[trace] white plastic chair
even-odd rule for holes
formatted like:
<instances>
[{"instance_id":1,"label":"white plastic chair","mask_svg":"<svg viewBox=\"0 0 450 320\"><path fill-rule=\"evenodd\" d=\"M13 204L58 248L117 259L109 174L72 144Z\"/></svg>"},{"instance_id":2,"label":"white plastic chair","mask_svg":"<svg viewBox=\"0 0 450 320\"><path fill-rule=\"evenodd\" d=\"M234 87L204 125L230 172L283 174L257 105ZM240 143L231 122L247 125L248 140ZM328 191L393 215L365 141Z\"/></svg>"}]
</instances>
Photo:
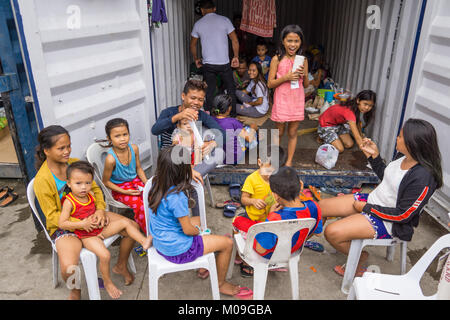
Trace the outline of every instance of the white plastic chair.
<instances>
[{"instance_id":1,"label":"white plastic chair","mask_svg":"<svg viewBox=\"0 0 450 320\"><path fill-rule=\"evenodd\" d=\"M437 294L430 296L424 296L420 285L420 281L424 273L442 249L450 248L450 233L438 239L409 271L409 272L403 275L390 275L368 272L364 273L363 277L355 279L351 288L348 298L350 301L355 299L362 300L432 300L437 298Z\"/></svg>"},{"instance_id":2,"label":"white plastic chair","mask_svg":"<svg viewBox=\"0 0 450 320\"><path fill-rule=\"evenodd\" d=\"M253 284L254 300L264 300L266 282L269 269L288 267L290 273L292 296L293 300L299 300L298 271L298 264L303 247L291 255L292 243L292 238L295 233L303 229L308 229L308 235L317 221L311 217L302 219L275 221L259 223L250 227L245 241L240 233L234 235L234 245L230 263L227 274L227 279L231 279L233 270L234 259L237 249L241 258L254 269ZM261 232L269 232L275 234L278 238L276 247L270 260L262 257L253 249L254 237Z\"/></svg>"},{"instance_id":3,"label":"white plastic chair","mask_svg":"<svg viewBox=\"0 0 450 320\"><path fill-rule=\"evenodd\" d=\"M149 300L158 300L158 282L160 277L165 274L182 271L203 268L208 269L211 283L213 300L220 300L217 272L215 259L215 255L211 253L198 258L193 262L182 264L175 264L170 262L160 255L153 245L147 252L149 267ZM203 186L193 181L193 185L196 190L198 196L201 226L203 230L207 228L206 219L204 195ZM149 208L148 195L152 185L153 178L150 178L146 184L143 193L144 204L147 229L147 235L149 235Z\"/></svg>"},{"instance_id":4,"label":"white plastic chair","mask_svg":"<svg viewBox=\"0 0 450 320\"><path fill-rule=\"evenodd\" d=\"M104 185L102 178L104 167L104 163L108 152L108 148L104 148L98 143L92 143L88 148L86 154L87 161L92 164L95 170L95 176L94 178L97 184L101 188L105 198L109 210L116 212L120 209L131 209L130 207L114 199L112 195L111 190Z\"/></svg>"},{"instance_id":5,"label":"white plastic chair","mask_svg":"<svg viewBox=\"0 0 450 320\"><path fill-rule=\"evenodd\" d=\"M97 258L95 254L87 249L83 248L80 253L80 259L82 263L84 271L90 300L101 300L101 297L98 283L97 266ZM27 187L27 199L34 215L37 219L42 227L47 238L50 242L52 247L52 259L53 281L53 288L56 288L58 284L58 273L59 265L57 251L55 243L51 239L44 223L42 222L35 204L36 199L33 187L34 185L34 179L32 179ZM105 247L109 247L121 235L115 235L104 240ZM136 273L136 269L132 255L131 253L128 259L128 266L131 272Z\"/></svg>"},{"instance_id":6,"label":"white plastic chair","mask_svg":"<svg viewBox=\"0 0 450 320\"><path fill-rule=\"evenodd\" d=\"M401 263L400 274L405 274L406 272L407 241L404 241L397 238L392 239L364 239L352 240L350 249L346 264L345 265L345 271L341 287L341 291L346 294L348 294L354 278L356 270L360 257L362 251L365 246L386 246L387 250L386 259L391 262L393 261L395 252L395 246L400 243L401 249Z\"/></svg>"}]
</instances>

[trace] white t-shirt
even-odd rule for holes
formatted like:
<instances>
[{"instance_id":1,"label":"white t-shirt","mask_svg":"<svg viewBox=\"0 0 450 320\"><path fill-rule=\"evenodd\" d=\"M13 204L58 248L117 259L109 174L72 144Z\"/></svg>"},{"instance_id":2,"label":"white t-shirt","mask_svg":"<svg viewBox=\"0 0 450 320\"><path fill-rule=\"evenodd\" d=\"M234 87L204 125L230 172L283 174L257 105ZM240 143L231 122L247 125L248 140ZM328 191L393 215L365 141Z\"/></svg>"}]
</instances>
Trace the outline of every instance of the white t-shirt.
<instances>
[{"instance_id":1,"label":"white t-shirt","mask_svg":"<svg viewBox=\"0 0 450 320\"><path fill-rule=\"evenodd\" d=\"M269 108L268 95L268 88L263 88L263 84L259 83L256 88L255 90L255 94L253 96L252 91L252 90L255 85L255 84L254 80L251 80L251 81L246 89L253 101L257 100L259 98L263 98L263 103L260 105L255 107L258 112L264 116L267 112Z\"/></svg>"},{"instance_id":2,"label":"white t-shirt","mask_svg":"<svg viewBox=\"0 0 450 320\"><path fill-rule=\"evenodd\" d=\"M209 13L196 22L190 35L195 38L200 38L202 49L203 64L224 65L230 63L229 56L228 35L236 29L228 18L214 13Z\"/></svg>"},{"instance_id":3,"label":"white t-shirt","mask_svg":"<svg viewBox=\"0 0 450 320\"><path fill-rule=\"evenodd\" d=\"M384 176L382 181L375 190L370 193L368 199L367 203L381 206L386 207L395 208L397 205L397 197L401 181L408 170L402 170L401 165L405 157L403 157L390 163L386 168L384 172ZM392 222L383 221L385 227L390 235L392 235Z\"/></svg>"}]
</instances>

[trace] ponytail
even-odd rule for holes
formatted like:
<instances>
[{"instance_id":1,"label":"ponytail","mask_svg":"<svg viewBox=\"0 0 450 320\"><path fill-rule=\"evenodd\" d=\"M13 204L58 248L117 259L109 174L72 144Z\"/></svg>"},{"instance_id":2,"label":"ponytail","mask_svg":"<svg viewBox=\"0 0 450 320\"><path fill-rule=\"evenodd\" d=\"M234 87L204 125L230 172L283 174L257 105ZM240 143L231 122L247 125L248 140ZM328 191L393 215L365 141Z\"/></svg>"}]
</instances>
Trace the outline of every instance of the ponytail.
<instances>
[{"instance_id":1,"label":"ponytail","mask_svg":"<svg viewBox=\"0 0 450 320\"><path fill-rule=\"evenodd\" d=\"M61 126L57 125L53 125L45 128L38 134L38 144L36 148L35 159L35 166L38 171L42 165L46 160L46 156L44 152L45 149L49 149L53 147L56 141L55 138L56 137L64 134L70 137L70 136L67 130Z\"/></svg>"}]
</instances>

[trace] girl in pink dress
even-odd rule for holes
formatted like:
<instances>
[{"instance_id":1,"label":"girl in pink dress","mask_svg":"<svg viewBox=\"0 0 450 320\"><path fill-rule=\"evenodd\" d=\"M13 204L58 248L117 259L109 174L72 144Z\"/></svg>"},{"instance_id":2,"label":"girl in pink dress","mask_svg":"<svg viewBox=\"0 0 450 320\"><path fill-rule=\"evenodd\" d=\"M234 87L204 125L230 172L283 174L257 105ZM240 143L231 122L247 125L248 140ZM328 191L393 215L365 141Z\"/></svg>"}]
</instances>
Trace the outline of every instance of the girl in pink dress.
<instances>
[{"instance_id":1,"label":"girl in pink dress","mask_svg":"<svg viewBox=\"0 0 450 320\"><path fill-rule=\"evenodd\" d=\"M308 63L306 58L303 66L294 71L292 71L296 55L301 53L301 48L304 41L303 31L298 25L288 25L283 30L281 34L281 41L278 53L272 60L269 75L268 87L275 90L271 119L275 122L279 133L279 139L273 143L279 144L279 140L284 136L287 122L288 146L288 154L286 166L292 166L292 162L297 144L299 122L304 120L304 110L305 100L304 87L309 87L308 72ZM299 81L300 87L297 89L291 89L291 81Z\"/></svg>"}]
</instances>

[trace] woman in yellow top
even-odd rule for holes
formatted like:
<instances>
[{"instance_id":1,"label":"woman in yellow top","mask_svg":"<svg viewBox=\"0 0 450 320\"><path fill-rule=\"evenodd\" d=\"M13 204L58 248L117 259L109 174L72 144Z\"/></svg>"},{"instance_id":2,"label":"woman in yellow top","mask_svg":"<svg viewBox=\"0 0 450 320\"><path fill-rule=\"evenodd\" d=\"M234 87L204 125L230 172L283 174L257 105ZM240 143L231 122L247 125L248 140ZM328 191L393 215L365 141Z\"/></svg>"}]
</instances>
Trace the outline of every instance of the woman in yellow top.
<instances>
[{"instance_id":1,"label":"woman in yellow top","mask_svg":"<svg viewBox=\"0 0 450 320\"><path fill-rule=\"evenodd\" d=\"M70 158L71 148L70 136L66 129L60 126L49 126L41 131L38 136L38 145L36 153L36 165L38 169L34 184L34 191L40 207L46 218L46 226L50 236L56 246L63 280L66 281L71 274L67 272L69 267L78 265L80 252L82 248L81 240L76 237L72 230L64 230L58 227L58 222L61 211L61 200L66 192L66 170L68 165L79 160ZM126 233L122 233L124 237L121 242L118 262L113 269L113 272L124 276L126 285L132 284L134 278L127 268L127 263L129 255L134 245L134 240L129 237ZM103 227L110 221L126 218L117 214L109 212L105 213L106 206L101 189L93 181L92 190L95 196L96 202L95 222L97 227ZM71 290L69 299L80 299L81 295L81 290L76 288Z\"/></svg>"}]
</instances>

